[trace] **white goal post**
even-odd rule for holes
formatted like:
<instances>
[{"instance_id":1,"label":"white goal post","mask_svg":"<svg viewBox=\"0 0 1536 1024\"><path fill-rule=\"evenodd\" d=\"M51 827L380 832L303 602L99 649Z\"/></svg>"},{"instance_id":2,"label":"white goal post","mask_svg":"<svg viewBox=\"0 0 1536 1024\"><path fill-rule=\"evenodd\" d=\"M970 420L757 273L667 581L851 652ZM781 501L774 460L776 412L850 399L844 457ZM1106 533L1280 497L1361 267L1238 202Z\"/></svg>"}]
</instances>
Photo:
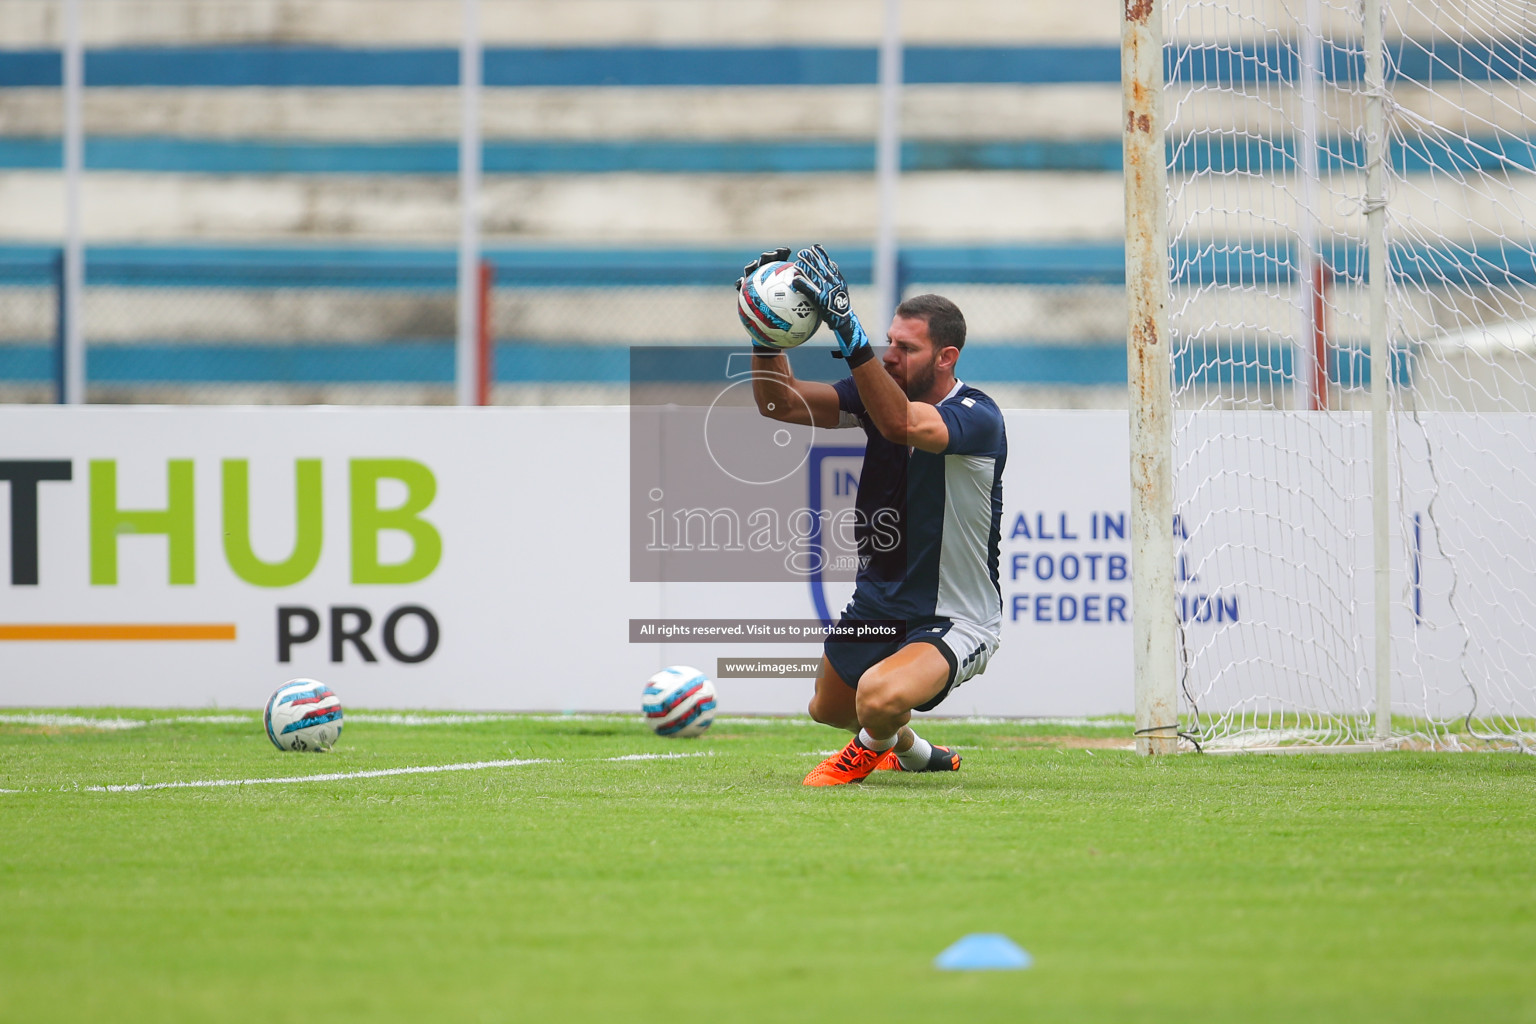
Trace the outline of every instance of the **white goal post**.
<instances>
[{"instance_id":1,"label":"white goal post","mask_svg":"<svg viewBox=\"0 0 1536 1024\"><path fill-rule=\"evenodd\" d=\"M1536 141L1536 40L1525 5L1473 0L1123 0L1122 43L1137 751L1149 755L1188 749L1424 747L1536 751Z\"/></svg>"}]
</instances>

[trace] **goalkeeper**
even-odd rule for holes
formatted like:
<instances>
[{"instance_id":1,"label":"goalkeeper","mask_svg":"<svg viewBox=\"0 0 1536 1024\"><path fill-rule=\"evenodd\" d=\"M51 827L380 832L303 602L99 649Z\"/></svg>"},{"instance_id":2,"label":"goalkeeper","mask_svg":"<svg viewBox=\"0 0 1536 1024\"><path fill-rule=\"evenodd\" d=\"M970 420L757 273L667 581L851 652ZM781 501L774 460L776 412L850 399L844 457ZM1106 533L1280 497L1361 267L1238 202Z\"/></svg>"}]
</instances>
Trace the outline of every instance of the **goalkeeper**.
<instances>
[{"instance_id":1,"label":"goalkeeper","mask_svg":"<svg viewBox=\"0 0 1536 1024\"><path fill-rule=\"evenodd\" d=\"M808 711L815 721L856 734L843 750L812 769L805 785L838 785L862 780L875 770L950 771L960 768L959 754L918 737L909 725L912 712L933 710L956 687L983 671L998 646L1002 612L998 567L1006 439L1002 415L992 399L954 376L967 331L962 313L952 302L938 295L916 295L898 306L880 359L852 309L845 279L820 244L800 251L794 261L804 275L794 285L815 302L825 323L832 329L851 375L833 384L796 380L784 352L753 343L753 389L760 414L772 419L824 428L861 427L868 439L857 491L855 534L861 568L843 620L902 620L906 635L882 644L828 639ZM764 263L790 259L787 248L764 254L744 269L747 276Z\"/></svg>"}]
</instances>

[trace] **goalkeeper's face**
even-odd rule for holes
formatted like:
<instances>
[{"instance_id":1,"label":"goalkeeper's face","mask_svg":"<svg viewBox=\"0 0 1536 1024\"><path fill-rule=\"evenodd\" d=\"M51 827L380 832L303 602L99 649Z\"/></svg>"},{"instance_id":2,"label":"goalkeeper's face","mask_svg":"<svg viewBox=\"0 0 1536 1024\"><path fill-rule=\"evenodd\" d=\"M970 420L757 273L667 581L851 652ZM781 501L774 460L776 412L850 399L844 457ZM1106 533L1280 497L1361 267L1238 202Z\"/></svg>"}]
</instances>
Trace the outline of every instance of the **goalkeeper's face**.
<instances>
[{"instance_id":1,"label":"goalkeeper's face","mask_svg":"<svg viewBox=\"0 0 1536 1024\"><path fill-rule=\"evenodd\" d=\"M929 400L930 393L934 391L939 374L944 368L944 361L929 335L927 321L917 318L895 317L888 332L888 346L883 358L884 367L911 400ZM949 360L951 370L953 360Z\"/></svg>"}]
</instances>

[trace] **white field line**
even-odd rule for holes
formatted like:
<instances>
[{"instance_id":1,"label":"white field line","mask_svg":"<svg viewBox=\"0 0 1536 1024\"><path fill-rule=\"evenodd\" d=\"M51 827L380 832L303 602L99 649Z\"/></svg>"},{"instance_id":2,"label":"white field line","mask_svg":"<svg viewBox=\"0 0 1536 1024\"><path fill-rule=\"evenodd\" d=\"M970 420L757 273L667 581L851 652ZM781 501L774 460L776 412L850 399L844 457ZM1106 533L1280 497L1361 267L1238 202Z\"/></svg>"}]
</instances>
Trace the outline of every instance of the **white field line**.
<instances>
[{"instance_id":1,"label":"white field line","mask_svg":"<svg viewBox=\"0 0 1536 1024\"><path fill-rule=\"evenodd\" d=\"M494 721L552 722L619 722L638 721L640 716L626 713L595 714L591 713L543 714L507 712L501 713L460 713L426 714L361 712L347 712L344 720L381 724L408 726L425 726L459 724L471 724ZM749 725L817 725L806 716L791 717L759 716L721 716L714 719L716 724Z\"/></svg>"},{"instance_id":2,"label":"white field line","mask_svg":"<svg viewBox=\"0 0 1536 1024\"><path fill-rule=\"evenodd\" d=\"M177 782L126 784L84 787L85 791L111 793L190 788L219 788L262 785L272 785L364 779L395 776L471 771L542 764L567 763L560 759L533 758L529 759L508 759L448 764L270 778L198 780ZM648 760L670 760L710 756L710 751L678 753L643 753L593 759L597 762L618 762Z\"/></svg>"},{"instance_id":3,"label":"white field line","mask_svg":"<svg viewBox=\"0 0 1536 1024\"><path fill-rule=\"evenodd\" d=\"M1130 728L1134 723L1132 719L1069 717L996 717L973 716L956 718L926 718L922 720L945 724L970 725L1011 725L1023 727L1036 727L1047 726L1077 728L1112 729Z\"/></svg>"},{"instance_id":4,"label":"white field line","mask_svg":"<svg viewBox=\"0 0 1536 1024\"><path fill-rule=\"evenodd\" d=\"M147 719L103 718L50 714L0 714L0 724L12 724L64 728L87 728L109 731L131 730L157 724L193 723L198 724L246 724L258 721L257 716L249 714L230 714L168 717Z\"/></svg>"},{"instance_id":5,"label":"white field line","mask_svg":"<svg viewBox=\"0 0 1536 1024\"><path fill-rule=\"evenodd\" d=\"M641 715L626 713L596 714L575 713L571 714L538 714L511 712L462 713L416 713L345 711L345 721L414 727L419 726L456 725L506 721L537 722L639 722Z\"/></svg>"},{"instance_id":6,"label":"white field line","mask_svg":"<svg viewBox=\"0 0 1536 1024\"><path fill-rule=\"evenodd\" d=\"M843 748L809 751L798 753L785 753L777 756L794 757L829 757L840 753ZM975 750L981 748L965 745L949 745L947 749L956 750Z\"/></svg>"},{"instance_id":7,"label":"white field line","mask_svg":"<svg viewBox=\"0 0 1536 1024\"><path fill-rule=\"evenodd\" d=\"M1103 729L1125 729L1133 726L1133 720L1128 718L1044 717L999 717L971 716L951 717L935 715L922 715L914 720L939 725L1007 725L1023 727L1057 727ZM819 724L805 716L784 716L763 715L759 716L718 716L713 720L717 724L748 725L785 725L814 726Z\"/></svg>"},{"instance_id":8,"label":"white field line","mask_svg":"<svg viewBox=\"0 0 1536 1024\"><path fill-rule=\"evenodd\" d=\"M553 722L635 721L639 716L622 713L527 714L514 712L446 713L437 714L349 711L344 714L346 722L415 727L419 726L462 725L501 721ZM239 724L259 721L259 715L234 713L161 717L145 719L105 718L39 713L25 714L0 714L0 723L48 727L96 729L106 731L128 730L163 724ZM923 716L922 720L937 724L1041 726L1100 729L1130 728L1131 720L1070 717L1013 718L975 716L961 717ZM818 724L803 715L761 715L757 716L718 716L715 723L742 726L813 726Z\"/></svg>"},{"instance_id":9,"label":"white field line","mask_svg":"<svg viewBox=\"0 0 1536 1024\"><path fill-rule=\"evenodd\" d=\"M505 712L497 713L457 713L423 714L363 712L346 712L346 720L406 726L425 726L449 724L470 724L492 721L516 721L554 723L565 722L621 722L638 721L640 716L623 712L605 713L578 713L562 714ZM764 716L718 716L713 721L718 724L749 725L817 725L806 716Z\"/></svg>"},{"instance_id":10,"label":"white field line","mask_svg":"<svg viewBox=\"0 0 1536 1024\"><path fill-rule=\"evenodd\" d=\"M709 756L713 756L714 751L699 751L695 752L661 753L637 753L604 758L599 760L610 762L643 761L648 760L671 760Z\"/></svg>"},{"instance_id":11,"label":"white field line","mask_svg":"<svg viewBox=\"0 0 1536 1024\"><path fill-rule=\"evenodd\" d=\"M10 724L65 728L82 728L112 731L137 729L152 725L185 723L208 724L245 724L259 722L258 714L231 714L161 717L145 719L105 718L39 713L29 714L0 714L0 724ZM417 714L354 712L345 712L345 722L407 726L458 725L510 720L541 721L590 721L604 719L638 719L638 716L558 715L522 715L514 713L440 714Z\"/></svg>"},{"instance_id":12,"label":"white field line","mask_svg":"<svg viewBox=\"0 0 1536 1024\"><path fill-rule=\"evenodd\" d=\"M84 787L89 792L132 792L152 790L188 788L217 788L253 785L272 785L374 778L390 776L478 770L534 764L553 763L550 759L506 759L435 766L423 766L271 778L202 780L175 782L127 784Z\"/></svg>"},{"instance_id":13,"label":"white field line","mask_svg":"<svg viewBox=\"0 0 1536 1024\"><path fill-rule=\"evenodd\" d=\"M418 726L459 725L501 721L562 722L639 721L639 715L623 714L525 714L512 712L496 713L452 713L428 714L346 711L344 720L349 723L362 723L414 727ZM137 729L152 725L186 723L211 724L238 724L259 722L259 715L254 713L156 717L147 719L103 718L42 713L0 714L0 724L10 724L68 728L84 728L111 731ZM803 724L812 724L808 718Z\"/></svg>"},{"instance_id":14,"label":"white field line","mask_svg":"<svg viewBox=\"0 0 1536 1024\"><path fill-rule=\"evenodd\" d=\"M516 716L501 714L453 714L427 715L392 713L346 712L343 720L347 723L361 722L369 724L377 724L407 726L456 725L508 720Z\"/></svg>"},{"instance_id":15,"label":"white field line","mask_svg":"<svg viewBox=\"0 0 1536 1024\"><path fill-rule=\"evenodd\" d=\"M106 719L64 715L42 714L0 714L0 724L32 725L41 727L92 728L107 731L112 731L142 728L148 724L147 720L118 718Z\"/></svg>"}]
</instances>

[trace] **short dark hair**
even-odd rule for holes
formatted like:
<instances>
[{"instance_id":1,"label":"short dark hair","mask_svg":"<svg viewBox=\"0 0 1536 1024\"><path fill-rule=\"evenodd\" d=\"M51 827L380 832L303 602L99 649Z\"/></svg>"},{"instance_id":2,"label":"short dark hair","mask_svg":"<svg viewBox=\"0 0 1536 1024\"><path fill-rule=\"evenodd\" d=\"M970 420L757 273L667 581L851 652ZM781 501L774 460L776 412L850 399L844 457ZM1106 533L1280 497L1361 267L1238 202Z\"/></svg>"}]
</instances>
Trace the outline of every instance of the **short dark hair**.
<instances>
[{"instance_id":1,"label":"short dark hair","mask_svg":"<svg viewBox=\"0 0 1536 1024\"><path fill-rule=\"evenodd\" d=\"M966 325L964 317L959 308L951 300L936 294L921 294L902 301L896 309L895 316L903 318L924 320L936 350L948 347L963 349L966 336Z\"/></svg>"}]
</instances>

